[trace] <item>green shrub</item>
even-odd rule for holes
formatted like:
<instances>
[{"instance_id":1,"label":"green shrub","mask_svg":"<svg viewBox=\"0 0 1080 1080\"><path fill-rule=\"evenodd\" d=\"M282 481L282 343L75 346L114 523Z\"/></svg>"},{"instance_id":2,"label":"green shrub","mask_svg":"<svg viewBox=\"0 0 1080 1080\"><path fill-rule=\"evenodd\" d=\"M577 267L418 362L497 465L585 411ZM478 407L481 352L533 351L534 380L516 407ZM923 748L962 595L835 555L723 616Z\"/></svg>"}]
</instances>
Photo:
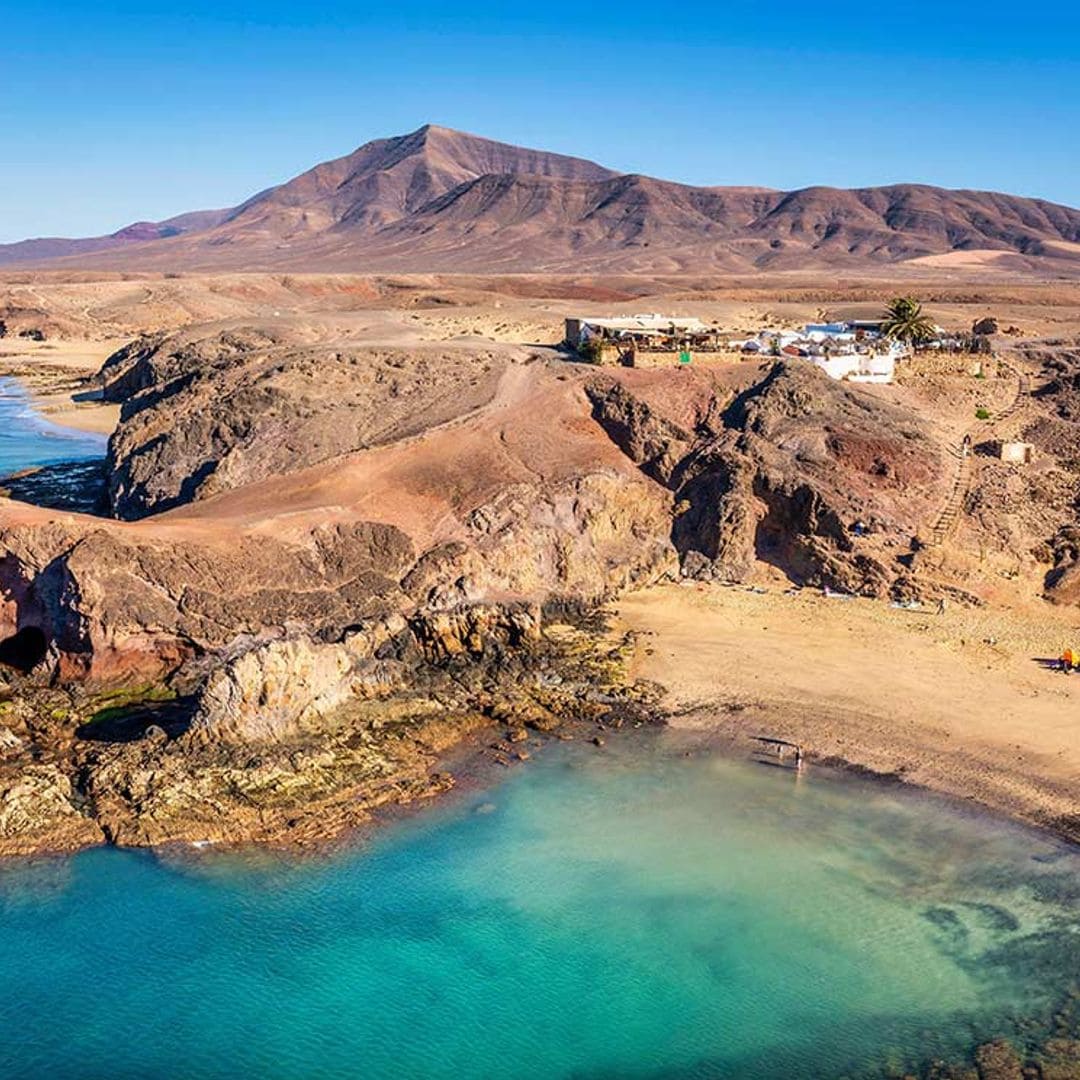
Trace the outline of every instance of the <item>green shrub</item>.
<instances>
[{"instance_id":1,"label":"green shrub","mask_svg":"<svg viewBox=\"0 0 1080 1080\"><path fill-rule=\"evenodd\" d=\"M975 415L978 420L989 420L991 415L989 410L983 406L976 409Z\"/></svg>"},{"instance_id":2,"label":"green shrub","mask_svg":"<svg viewBox=\"0 0 1080 1080\"><path fill-rule=\"evenodd\" d=\"M594 338L581 343L578 347L577 351L582 360L591 364L600 364L602 345L600 339Z\"/></svg>"}]
</instances>

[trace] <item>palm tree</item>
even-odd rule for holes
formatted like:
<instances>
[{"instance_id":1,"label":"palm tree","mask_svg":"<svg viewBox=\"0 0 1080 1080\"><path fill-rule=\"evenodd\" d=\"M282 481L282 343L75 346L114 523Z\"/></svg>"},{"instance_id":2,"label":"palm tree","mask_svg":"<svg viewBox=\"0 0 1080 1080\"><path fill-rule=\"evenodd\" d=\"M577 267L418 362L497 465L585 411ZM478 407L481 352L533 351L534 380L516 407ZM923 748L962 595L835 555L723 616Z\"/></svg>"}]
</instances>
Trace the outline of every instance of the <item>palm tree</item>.
<instances>
[{"instance_id":1,"label":"palm tree","mask_svg":"<svg viewBox=\"0 0 1080 1080\"><path fill-rule=\"evenodd\" d=\"M920 302L913 297L898 297L889 302L883 315L882 333L888 338L901 341L914 346L930 340L935 336L935 328L929 317L924 314Z\"/></svg>"}]
</instances>

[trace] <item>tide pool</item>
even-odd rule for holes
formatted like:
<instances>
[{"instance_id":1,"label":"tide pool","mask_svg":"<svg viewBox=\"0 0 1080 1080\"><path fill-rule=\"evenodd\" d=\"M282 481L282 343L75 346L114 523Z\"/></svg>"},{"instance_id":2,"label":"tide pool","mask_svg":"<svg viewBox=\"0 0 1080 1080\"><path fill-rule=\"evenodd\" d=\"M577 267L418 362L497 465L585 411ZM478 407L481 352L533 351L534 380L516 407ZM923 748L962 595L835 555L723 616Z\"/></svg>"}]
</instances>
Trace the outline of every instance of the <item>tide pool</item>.
<instances>
[{"instance_id":1,"label":"tide pool","mask_svg":"<svg viewBox=\"0 0 1080 1080\"><path fill-rule=\"evenodd\" d=\"M83 432L52 423L36 411L29 396L15 379L0 377L0 478L30 467L99 458L105 455L107 440L105 436Z\"/></svg>"},{"instance_id":2,"label":"tide pool","mask_svg":"<svg viewBox=\"0 0 1080 1080\"><path fill-rule=\"evenodd\" d=\"M855 1077L884 1075L935 1056L951 1057L994 1035L1042 1032L1080 974L1080 856L1052 839L898 788L812 771L805 777L686 749L677 735L666 733L615 741L602 751L575 745L552 747L490 791L461 794L386 826L364 845L328 858L300 861L257 853L163 861L149 853L99 849L70 858L0 865L0 1076L9 1077L367 1078L438 1077Z\"/></svg>"}]
</instances>

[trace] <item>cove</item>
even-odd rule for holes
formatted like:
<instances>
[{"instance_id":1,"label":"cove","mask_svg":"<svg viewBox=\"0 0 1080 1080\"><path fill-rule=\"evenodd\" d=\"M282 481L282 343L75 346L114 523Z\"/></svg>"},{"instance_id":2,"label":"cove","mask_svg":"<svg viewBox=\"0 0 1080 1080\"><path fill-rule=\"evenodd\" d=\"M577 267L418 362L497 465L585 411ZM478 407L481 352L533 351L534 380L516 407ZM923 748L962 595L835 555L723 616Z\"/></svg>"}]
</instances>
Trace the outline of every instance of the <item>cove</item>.
<instances>
[{"instance_id":1,"label":"cove","mask_svg":"<svg viewBox=\"0 0 1080 1080\"><path fill-rule=\"evenodd\" d=\"M602 751L573 744L552 747L491 790L463 793L384 826L362 845L319 859L209 853L172 858L112 849L0 866L0 1070L3 1077L679 1077L860 1077L896 1075L934 1056L951 1058L998 1034L1022 1040L1044 1036L1080 973L1080 855L1053 839L897 786L814 770L803 775L730 760L664 731L615 740Z\"/></svg>"},{"instance_id":2,"label":"cove","mask_svg":"<svg viewBox=\"0 0 1080 1080\"><path fill-rule=\"evenodd\" d=\"M102 435L83 432L51 423L36 410L30 397L14 378L2 377L0 381L0 478L28 468L104 457L107 439Z\"/></svg>"}]
</instances>

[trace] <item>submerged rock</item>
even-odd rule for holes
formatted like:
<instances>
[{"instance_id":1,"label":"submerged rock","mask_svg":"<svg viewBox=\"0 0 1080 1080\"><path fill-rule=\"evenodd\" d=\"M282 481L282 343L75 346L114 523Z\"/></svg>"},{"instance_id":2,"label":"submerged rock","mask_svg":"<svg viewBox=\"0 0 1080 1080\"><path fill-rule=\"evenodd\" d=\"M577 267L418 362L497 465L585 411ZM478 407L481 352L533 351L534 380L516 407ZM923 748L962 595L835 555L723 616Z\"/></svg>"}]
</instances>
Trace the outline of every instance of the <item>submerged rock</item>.
<instances>
[{"instance_id":1,"label":"submerged rock","mask_svg":"<svg viewBox=\"0 0 1080 1080\"><path fill-rule=\"evenodd\" d=\"M1004 1039L981 1045L976 1051L975 1058L979 1080L1025 1080L1021 1061L1015 1049Z\"/></svg>"}]
</instances>

